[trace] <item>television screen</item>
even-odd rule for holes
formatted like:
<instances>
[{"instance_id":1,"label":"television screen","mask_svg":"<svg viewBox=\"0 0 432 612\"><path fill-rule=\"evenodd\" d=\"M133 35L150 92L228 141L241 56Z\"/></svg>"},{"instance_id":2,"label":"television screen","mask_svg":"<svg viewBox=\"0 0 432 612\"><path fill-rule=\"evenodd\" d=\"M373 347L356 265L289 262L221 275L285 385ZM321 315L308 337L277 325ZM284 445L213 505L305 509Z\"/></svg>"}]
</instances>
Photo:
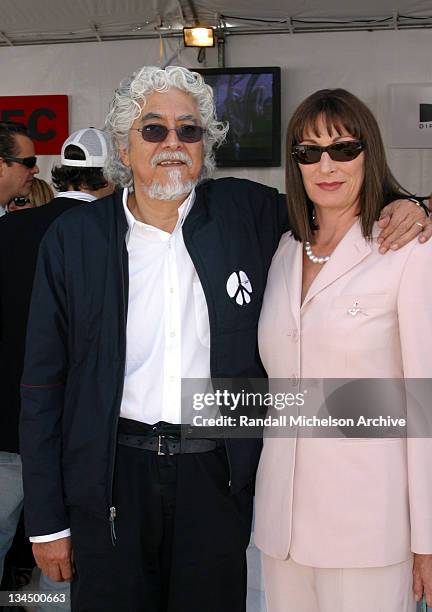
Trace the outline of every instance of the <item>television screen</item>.
<instances>
[{"instance_id":1,"label":"television screen","mask_svg":"<svg viewBox=\"0 0 432 612\"><path fill-rule=\"evenodd\" d=\"M281 160L280 109L280 67L261 67L259 68L239 68L193 69L202 74L207 84L213 88L218 120L229 121L229 130L226 141L216 152L216 162L219 167L250 166L280 166Z\"/></svg>"}]
</instances>

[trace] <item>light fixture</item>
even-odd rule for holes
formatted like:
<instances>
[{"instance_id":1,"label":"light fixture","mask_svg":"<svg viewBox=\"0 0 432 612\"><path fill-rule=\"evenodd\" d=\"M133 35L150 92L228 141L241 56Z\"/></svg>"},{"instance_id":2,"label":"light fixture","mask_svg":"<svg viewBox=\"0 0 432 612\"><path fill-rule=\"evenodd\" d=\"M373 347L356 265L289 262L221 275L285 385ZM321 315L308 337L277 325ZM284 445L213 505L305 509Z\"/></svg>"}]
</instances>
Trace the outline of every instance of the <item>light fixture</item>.
<instances>
[{"instance_id":1,"label":"light fixture","mask_svg":"<svg viewBox=\"0 0 432 612\"><path fill-rule=\"evenodd\" d=\"M193 27L184 27L183 30L184 45L187 47L198 47L202 48L215 46L215 40L214 31L212 27L204 27L197 26Z\"/></svg>"}]
</instances>

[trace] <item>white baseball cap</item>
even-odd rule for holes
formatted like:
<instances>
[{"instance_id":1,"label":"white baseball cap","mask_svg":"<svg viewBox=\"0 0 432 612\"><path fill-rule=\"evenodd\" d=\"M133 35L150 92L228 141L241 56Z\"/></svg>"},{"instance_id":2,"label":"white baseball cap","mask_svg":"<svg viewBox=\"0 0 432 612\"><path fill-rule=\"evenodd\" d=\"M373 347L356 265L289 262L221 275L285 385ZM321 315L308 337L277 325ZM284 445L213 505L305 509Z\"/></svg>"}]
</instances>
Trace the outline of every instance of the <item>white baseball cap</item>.
<instances>
[{"instance_id":1,"label":"white baseball cap","mask_svg":"<svg viewBox=\"0 0 432 612\"><path fill-rule=\"evenodd\" d=\"M69 136L63 144L61 151L61 166L67 166L89 168L95 167L102 168L105 164L108 151L108 139L106 133L93 127L89 127L76 131ZM69 145L73 145L79 148L85 154L85 159L68 159L65 155L65 150Z\"/></svg>"}]
</instances>

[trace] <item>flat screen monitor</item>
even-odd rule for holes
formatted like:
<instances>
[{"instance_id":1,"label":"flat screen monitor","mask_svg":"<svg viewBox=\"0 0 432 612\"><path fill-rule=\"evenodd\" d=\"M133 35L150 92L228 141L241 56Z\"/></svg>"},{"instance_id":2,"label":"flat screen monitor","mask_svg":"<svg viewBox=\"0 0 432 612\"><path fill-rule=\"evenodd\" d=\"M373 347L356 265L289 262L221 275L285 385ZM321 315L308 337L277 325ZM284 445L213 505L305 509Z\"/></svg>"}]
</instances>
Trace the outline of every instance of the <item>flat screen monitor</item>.
<instances>
[{"instance_id":1,"label":"flat screen monitor","mask_svg":"<svg viewBox=\"0 0 432 612\"><path fill-rule=\"evenodd\" d=\"M281 136L280 132L281 118L280 67L258 67L256 68L193 69L203 75L206 82L213 88L218 120L229 121L229 130L226 141L216 152L216 162L219 167L274 166L281 166Z\"/></svg>"}]
</instances>

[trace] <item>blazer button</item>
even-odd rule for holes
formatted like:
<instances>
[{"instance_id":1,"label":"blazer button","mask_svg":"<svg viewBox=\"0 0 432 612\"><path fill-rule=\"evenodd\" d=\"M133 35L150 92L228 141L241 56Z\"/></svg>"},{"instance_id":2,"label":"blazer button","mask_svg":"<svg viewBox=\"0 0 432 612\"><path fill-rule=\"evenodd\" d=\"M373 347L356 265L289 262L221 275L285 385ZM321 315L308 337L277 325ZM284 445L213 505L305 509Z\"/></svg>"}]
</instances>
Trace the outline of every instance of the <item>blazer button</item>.
<instances>
[{"instance_id":1,"label":"blazer button","mask_svg":"<svg viewBox=\"0 0 432 612\"><path fill-rule=\"evenodd\" d=\"M287 336L291 338L292 342L297 342L299 337L299 334L297 329L292 329L294 330L290 330L287 334Z\"/></svg>"},{"instance_id":2,"label":"blazer button","mask_svg":"<svg viewBox=\"0 0 432 612\"><path fill-rule=\"evenodd\" d=\"M293 386L297 385L298 381L298 377L294 372L291 376L291 383Z\"/></svg>"}]
</instances>

